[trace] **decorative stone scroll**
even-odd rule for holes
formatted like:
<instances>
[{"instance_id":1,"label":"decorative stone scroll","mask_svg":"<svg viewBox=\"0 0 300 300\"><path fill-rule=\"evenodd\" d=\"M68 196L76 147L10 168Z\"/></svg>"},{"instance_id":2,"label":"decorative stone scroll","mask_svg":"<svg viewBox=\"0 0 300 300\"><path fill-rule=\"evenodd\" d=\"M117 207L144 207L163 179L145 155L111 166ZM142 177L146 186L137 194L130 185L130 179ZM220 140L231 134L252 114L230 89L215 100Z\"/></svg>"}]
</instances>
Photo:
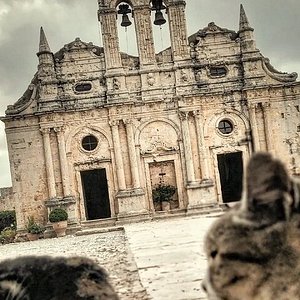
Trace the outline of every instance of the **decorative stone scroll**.
<instances>
[{"instance_id":1,"label":"decorative stone scroll","mask_svg":"<svg viewBox=\"0 0 300 300\"><path fill-rule=\"evenodd\" d=\"M144 150L141 150L141 154L151 154L156 153L162 151L175 151L179 150L179 148L178 146L174 146L168 145L168 143L162 140L160 136L156 136L155 138L154 136L150 143L150 147Z\"/></svg>"}]
</instances>

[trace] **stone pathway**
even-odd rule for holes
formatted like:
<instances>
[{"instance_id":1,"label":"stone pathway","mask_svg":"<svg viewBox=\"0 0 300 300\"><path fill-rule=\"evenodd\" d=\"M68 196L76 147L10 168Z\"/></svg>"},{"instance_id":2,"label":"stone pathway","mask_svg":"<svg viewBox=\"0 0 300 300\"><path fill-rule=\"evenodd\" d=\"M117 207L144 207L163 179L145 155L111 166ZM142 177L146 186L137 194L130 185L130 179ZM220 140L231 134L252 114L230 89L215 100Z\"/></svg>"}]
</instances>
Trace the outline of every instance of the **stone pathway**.
<instances>
[{"instance_id":1,"label":"stone pathway","mask_svg":"<svg viewBox=\"0 0 300 300\"><path fill-rule=\"evenodd\" d=\"M137 268L128 246L124 231L117 231L113 232L83 236L68 236L60 238L47 239L30 242L8 244L0 247L0 260L7 258L12 258L24 255L40 255L63 256L84 256L95 260L108 271L111 283L115 288L122 300L145 300L149 298L139 279Z\"/></svg>"},{"instance_id":2,"label":"stone pathway","mask_svg":"<svg viewBox=\"0 0 300 300\"><path fill-rule=\"evenodd\" d=\"M163 220L149 223L125 225L125 229L129 242L130 248L133 253L139 272L142 283L150 295L152 299L159 300L183 300L206 299L205 295L201 289L200 285L206 270L206 259L203 252L203 240L208 228L216 218L208 216L199 217Z\"/></svg>"},{"instance_id":3,"label":"stone pathway","mask_svg":"<svg viewBox=\"0 0 300 300\"><path fill-rule=\"evenodd\" d=\"M171 219L125 225L125 231L118 231L80 236L68 236L61 238L48 239L31 242L9 244L0 247L0 260L25 255L36 255L69 256L75 255L84 256L94 259L108 271L112 283L119 295L121 300L144 300L148 299L159 300L183 300L206 299L200 287L206 268L206 261L203 251L203 238L208 228L215 219L211 215L195 217Z\"/></svg>"}]
</instances>

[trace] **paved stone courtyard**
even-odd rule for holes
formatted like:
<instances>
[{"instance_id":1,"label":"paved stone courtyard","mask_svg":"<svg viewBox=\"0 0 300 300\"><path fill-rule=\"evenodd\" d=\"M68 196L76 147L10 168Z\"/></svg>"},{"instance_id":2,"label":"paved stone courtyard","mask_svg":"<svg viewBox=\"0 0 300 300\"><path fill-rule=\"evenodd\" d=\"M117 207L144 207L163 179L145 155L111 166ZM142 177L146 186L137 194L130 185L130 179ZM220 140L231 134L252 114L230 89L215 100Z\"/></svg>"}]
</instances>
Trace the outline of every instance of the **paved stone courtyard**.
<instances>
[{"instance_id":1,"label":"paved stone courtyard","mask_svg":"<svg viewBox=\"0 0 300 300\"><path fill-rule=\"evenodd\" d=\"M130 224L124 226L125 231L120 231L80 236L68 236L61 238L48 239L31 242L11 244L0 246L0 259L10 258L23 255L42 255L63 256L80 255L94 259L108 271L112 283L115 287L121 299L185 300L206 299L201 289L200 285L205 272L206 262L203 251L203 238L208 228L215 219L212 215L185 218L167 219L150 222Z\"/></svg>"}]
</instances>

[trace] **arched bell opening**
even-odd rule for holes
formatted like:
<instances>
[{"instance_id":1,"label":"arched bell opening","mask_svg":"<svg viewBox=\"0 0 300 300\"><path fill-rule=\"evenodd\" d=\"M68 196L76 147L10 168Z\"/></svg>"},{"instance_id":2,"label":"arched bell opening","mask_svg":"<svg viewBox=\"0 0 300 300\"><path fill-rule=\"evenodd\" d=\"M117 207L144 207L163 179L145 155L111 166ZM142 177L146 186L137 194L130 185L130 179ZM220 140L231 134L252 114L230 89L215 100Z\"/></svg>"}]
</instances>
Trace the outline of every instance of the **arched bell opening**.
<instances>
[{"instance_id":1,"label":"arched bell opening","mask_svg":"<svg viewBox=\"0 0 300 300\"><path fill-rule=\"evenodd\" d=\"M154 38L155 52L158 53L164 50L169 47L170 47L170 35L167 14L167 8L163 1L161 0L151 0L149 3L151 10L151 18Z\"/></svg>"},{"instance_id":2,"label":"arched bell opening","mask_svg":"<svg viewBox=\"0 0 300 300\"><path fill-rule=\"evenodd\" d=\"M126 53L130 55L137 56L138 54L136 37L136 33L134 19L134 11L132 6L129 2L125 1L121 1L116 7L117 17L117 23L119 42L120 51Z\"/></svg>"}]
</instances>

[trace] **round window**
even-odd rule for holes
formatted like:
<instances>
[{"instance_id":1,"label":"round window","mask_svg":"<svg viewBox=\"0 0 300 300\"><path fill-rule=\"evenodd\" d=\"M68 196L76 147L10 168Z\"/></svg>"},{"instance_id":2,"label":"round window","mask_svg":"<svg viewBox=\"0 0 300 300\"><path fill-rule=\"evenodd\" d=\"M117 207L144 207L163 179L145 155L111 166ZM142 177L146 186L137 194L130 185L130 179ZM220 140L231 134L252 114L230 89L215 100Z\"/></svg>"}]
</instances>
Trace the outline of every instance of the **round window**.
<instances>
[{"instance_id":1,"label":"round window","mask_svg":"<svg viewBox=\"0 0 300 300\"><path fill-rule=\"evenodd\" d=\"M231 121L227 120L221 120L218 125L218 127L219 131L223 134L230 134L233 130L233 123L232 125Z\"/></svg>"},{"instance_id":2,"label":"round window","mask_svg":"<svg viewBox=\"0 0 300 300\"><path fill-rule=\"evenodd\" d=\"M97 147L98 143L98 141L96 137L92 135L87 135L89 136L85 136L82 140L82 145L83 149L88 150L86 151L91 151L95 149Z\"/></svg>"}]
</instances>

